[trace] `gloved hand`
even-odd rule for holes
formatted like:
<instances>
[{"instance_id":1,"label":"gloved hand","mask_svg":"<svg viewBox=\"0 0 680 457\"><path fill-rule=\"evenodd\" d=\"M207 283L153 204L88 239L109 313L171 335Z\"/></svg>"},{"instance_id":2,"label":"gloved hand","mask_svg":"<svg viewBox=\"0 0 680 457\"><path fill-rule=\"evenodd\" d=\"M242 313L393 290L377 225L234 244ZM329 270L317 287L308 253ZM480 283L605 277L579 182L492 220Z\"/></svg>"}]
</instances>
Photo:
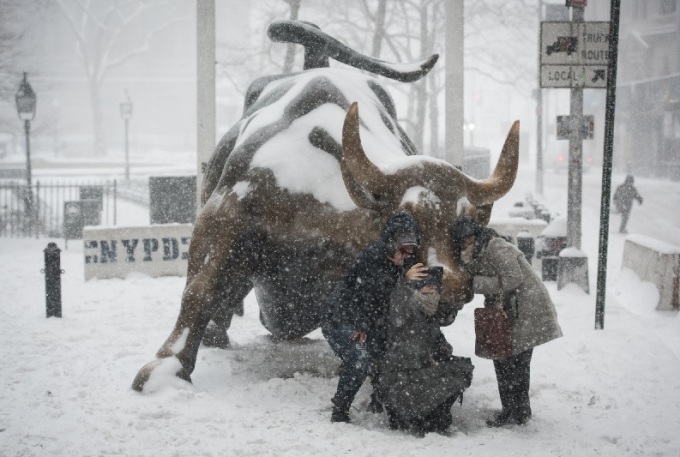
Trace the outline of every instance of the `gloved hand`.
<instances>
[{"instance_id":1,"label":"gloved hand","mask_svg":"<svg viewBox=\"0 0 680 457\"><path fill-rule=\"evenodd\" d=\"M415 291L415 296L419 307L425 315L430 317L434 315L437 311L439 304L440 297L440 293L435 290L433 291Z\"/></svg>"}]
</instances>

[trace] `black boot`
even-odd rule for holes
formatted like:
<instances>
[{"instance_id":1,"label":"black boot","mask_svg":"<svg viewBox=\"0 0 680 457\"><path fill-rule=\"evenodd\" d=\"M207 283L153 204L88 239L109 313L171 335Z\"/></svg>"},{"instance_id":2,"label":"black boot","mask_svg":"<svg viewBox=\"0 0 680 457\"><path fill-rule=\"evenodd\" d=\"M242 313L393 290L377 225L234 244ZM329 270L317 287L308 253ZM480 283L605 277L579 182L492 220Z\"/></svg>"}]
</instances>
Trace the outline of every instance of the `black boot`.
<instances>
[{"instance_id":1,"label":"black boot","mask_svg":"<svg viewBox=\"0 0 680 457\"><path fill-rule=\"evenodd\" d=\"M409 428L408 423L401 419L397 414L392 412L388 409L386 411L388 416L389 424L389 428L392 430L405 430Z\"/></svg>"},{"instance_id":2,"label":"black boot","mask_svg":"<svg viewBox=\"0 0 680 457\"><path fill-rule=\"evenodd\" d=\"M528 423L532 416L531 408L527 401L527 403L518 407L514 412L514 416L515 422L519 425L524 425Z\"/></svg>"},{"instance_id":3,"label":"black boot","mask_svg":"<svg viewBox=\"0 0 680 457\"><path fill-rule=\"evenodd\" d=\"M486 423L488 427L501 427L507 425L515 424L516 422L513 411L508 409L505 409L495 414L492 418L487 420Z\"/></svg>"},{"instance_id":4,"label":"black boot","mask_svg":"<svg viewBox=\"0 0 680 457\"><path fill-rule=\"evenodd\" d=\"M341 422L348 423L350 422L349 411L351 403L346 401L340 400L334 398L330 400L334 405L332 410L331 421L332 423Z\"/></svg>"}]
</instances>

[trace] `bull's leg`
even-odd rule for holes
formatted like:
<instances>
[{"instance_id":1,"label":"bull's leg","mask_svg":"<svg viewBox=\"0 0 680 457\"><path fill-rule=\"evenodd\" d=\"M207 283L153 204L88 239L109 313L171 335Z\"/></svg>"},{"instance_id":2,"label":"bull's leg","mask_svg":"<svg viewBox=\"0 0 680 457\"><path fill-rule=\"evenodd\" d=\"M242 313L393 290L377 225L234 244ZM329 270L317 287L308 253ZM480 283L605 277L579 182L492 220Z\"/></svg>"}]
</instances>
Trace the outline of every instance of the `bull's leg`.
<instances>
[{"instance_id":1,"label":"bull's leg","mask_svg":"<svg viewBox=\"0 0 680 457\"><path fill-rule=\"evenodd\" d=\"M227 331L231 324L232 318L235 313L235 310L226 305L221 305L215 313L212 318L213 325L206 328L202 341L205 346L214 347L225 349L229 346L230 342Z\"/></svg>"},{"instance_id":2,"label":"bull's leg","mask_svg":"<svg viewBox=\"0 0 680 457\"><path fill-rule=\"evenodd\" d=\"M231 324L232 318L234 314L241 316L244 314L244 300L238 300L238 297L245 297L252 290L252 285L249 280L241 281L237 284L225 278L218 284L221 288L216 296L219 304L216 309L212 317L212 321L213 325L208 325L203 336L202 341L205 346L227 349L230 343L227 332ZM238 264L241 267L247 266L253 259L239 259ZM248 268L247 271L252 271L252 268Z\"/></svg>"},{"instance_id":3,"label":"bull's leg","mask_svg":"<svg viewBox=\"0 0 680 457\"><path fill-rule=\"evenodd\" d=\"M169 336L156 355L157 359L144 366L138 373L132 384L134 390L141 391L155 370L163 366L162 372L172 370L177 377L191 382L190 375L194 369L198 348L207 326L224 297L229 297L231 303L239 303L251 288L249 278L253 262L245 261L253 251L252 243L244 243L229 237L228 233L220 232L214 228L225 222L206 217L200 217L195 226L190 252L188 276L182 299L181 309L174 328ZM221 285L219 281L224 281L227 285Z\"/></svg>"}]
</instances>

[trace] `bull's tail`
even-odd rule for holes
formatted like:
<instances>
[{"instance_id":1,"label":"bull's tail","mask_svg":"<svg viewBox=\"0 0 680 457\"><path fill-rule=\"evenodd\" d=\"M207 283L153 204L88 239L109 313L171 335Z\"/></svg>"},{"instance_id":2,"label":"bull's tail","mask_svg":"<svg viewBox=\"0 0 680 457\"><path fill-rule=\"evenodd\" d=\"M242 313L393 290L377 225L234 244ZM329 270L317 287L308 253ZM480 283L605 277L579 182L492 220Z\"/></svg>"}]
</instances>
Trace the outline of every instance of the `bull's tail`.
<instances>
[{"instance_id":1,"label":"bull's tail","mask_svg":"<svg viewBox=\"0 0 680 457\"><path fill-rule=\"evenodd\" d=\"M350 66L402 82L413 82L425 76L433 67L438 59L438 54L434 54L429 58L421 62L409 64L387 62L364 55L350 48L322 31L315 25L307 22L287 20L280 20L272 22L268 29L268 35L273 41L299 44L305 47L305 58L304 69L328 67L328 57Z\"/></svg>"}]
</instances>

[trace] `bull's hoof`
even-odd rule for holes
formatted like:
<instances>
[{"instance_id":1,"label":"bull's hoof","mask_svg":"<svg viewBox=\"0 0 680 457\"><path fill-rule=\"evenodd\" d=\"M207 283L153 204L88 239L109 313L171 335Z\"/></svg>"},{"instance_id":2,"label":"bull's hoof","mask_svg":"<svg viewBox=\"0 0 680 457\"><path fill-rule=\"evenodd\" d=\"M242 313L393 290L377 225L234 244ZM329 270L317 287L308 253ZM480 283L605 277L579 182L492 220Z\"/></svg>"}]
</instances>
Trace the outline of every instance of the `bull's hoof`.
<instances>
[{"instance_id":1,"label":"bull's hoof","mask_svg":"<svg viewBox=\"0 0 680 457\"><path fill-rule=\"evenodd\" d=\"M214 347L222 349L228 349L230 346L230 340L227 333L225 329L217 325L212 325L207 327L204 334L202 338L202 343L207 347Z\"/></svg>"},{"instance_id":2,"label":"bull's hoof","mask_svg":"<svg viewBox=\"0 0 680 457\"><path fill-rule=\"evenodd\" d=\"M176 377L190 383L192 382L189 374L176 357L173 356L152 361L140 369L132 383L132 389L138 392L143 392L147 386L153 384L156 389L163 384L163 379Z\"/></svg>"}]
</instances>

